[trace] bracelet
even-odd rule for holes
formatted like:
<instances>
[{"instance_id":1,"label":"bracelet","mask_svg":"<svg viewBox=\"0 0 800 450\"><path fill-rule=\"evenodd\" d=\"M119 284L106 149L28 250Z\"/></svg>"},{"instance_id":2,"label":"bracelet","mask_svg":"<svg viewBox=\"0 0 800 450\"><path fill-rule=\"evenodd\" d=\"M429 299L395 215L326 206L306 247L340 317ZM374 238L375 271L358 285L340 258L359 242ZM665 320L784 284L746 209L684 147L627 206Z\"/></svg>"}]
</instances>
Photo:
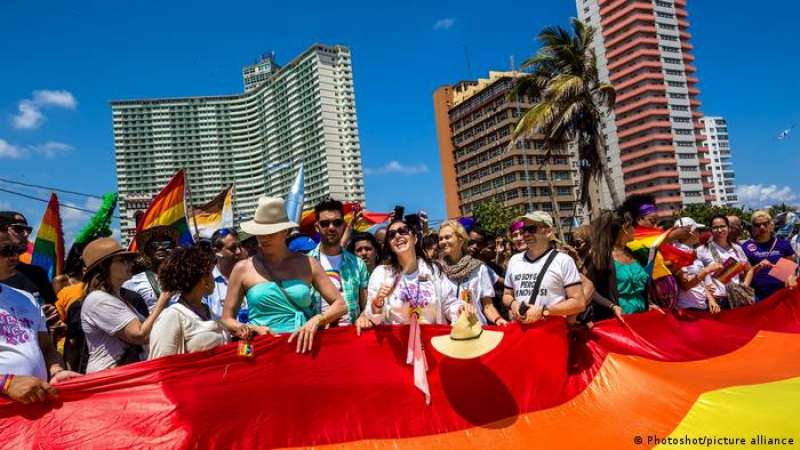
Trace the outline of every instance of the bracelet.
<instances>
[{"instance_id":1,"label":"bracelet","mask_svg":"<svg viewBox=\"0 0 800 450\"><path fill-rule=\"evenodd\" d=\"M12 381L14 379L15 375L11 374L6 374L3 378L1 383L0 384L3 387L0 391L0 393L8 395L7 394L9 389Z\"/></svg>"}]
</instances>

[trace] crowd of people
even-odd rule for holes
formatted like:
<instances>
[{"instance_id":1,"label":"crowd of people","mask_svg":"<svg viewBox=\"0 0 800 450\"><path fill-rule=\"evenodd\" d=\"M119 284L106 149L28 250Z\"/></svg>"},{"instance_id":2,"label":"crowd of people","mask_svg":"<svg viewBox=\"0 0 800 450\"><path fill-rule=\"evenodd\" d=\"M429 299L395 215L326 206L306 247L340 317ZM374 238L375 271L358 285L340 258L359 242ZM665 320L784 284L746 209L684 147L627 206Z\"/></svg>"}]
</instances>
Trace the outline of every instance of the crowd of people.
<instances>
[{"instance_id":1,"label":"crowd of people","mask_svg":"<svg viewBox=\"0 0 800 450\"><path fill-rule=\"evenodd\" d=\"M595 321L653 310L697 310L712 314L761 301L783 288L796 288L796 254L789 240L776 236L772 218L767 211L755 211L747 227L738 217L715 216L706 226L686 216L665 225L652 197L633 194L617 211L607 211L570 234L570 243L555 238L553 216L538 210L516 218L505 233L493 234L471 220L446 220L434 231L423 214L393 214L387 223L367 233L353 231L358 214L348 222L341 202L329 198L314 206L317 238L298 233L298 224L289 220L281 198L262 197L252 219L237 229L224 228L190 247L177 247L177 232L169 227L153 227L135 235L137 252L128 251L112 238L99 238L69 252L66 274L51 281L43 270L18 260L27 248L31 229L23 214L0 211L0 386L3 395L27 404L58 395L58 384L68 379L148 359L206 350L234 340L247 343L256 335L283 335L299 354L314 349L316 333L331 327L351 327L356 335L382 324L449 324L465 313L486 325L503 327L514 321L529 324L560 315L575 327L592 326Z\"/></svg>"}]
</instances>

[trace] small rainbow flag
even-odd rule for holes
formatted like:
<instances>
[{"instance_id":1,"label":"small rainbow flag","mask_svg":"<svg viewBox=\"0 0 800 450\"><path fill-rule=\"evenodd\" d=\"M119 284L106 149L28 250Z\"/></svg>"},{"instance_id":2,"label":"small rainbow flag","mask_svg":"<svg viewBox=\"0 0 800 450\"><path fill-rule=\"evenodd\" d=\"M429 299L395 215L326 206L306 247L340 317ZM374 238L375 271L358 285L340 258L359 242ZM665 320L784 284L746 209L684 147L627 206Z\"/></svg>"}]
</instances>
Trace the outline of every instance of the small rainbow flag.
<instances>
[{"instance_id":1,"label":"small rainbow flag","mask_svg":"<svg viewBox=\"0 0 800 450\"><path fill-rule=\"evenodd\" d=\"M52 280L52 278L63 273L65 252L64 247L64 239L62 225L59 208L59 201L56 194L52 193L45 213L39 227L33 247L31 259L32 264L42 267L48 274Z\"/></svg>"},{"instance_id":2,"label":"small rainbow flag","mask_svg":"<svg viewBox=\"0 0 800 450\"><path fill-rule=\"evenodd\" d=\"M186 189L185 170L180 170L176 174L151 202L137 226L137 233L158 226L168 226L177 229L179 233L178 245L190 245L194 242L189 229L186 215L185 196ZM134 238L128 248L132 251L136 251L136 241Z\"/></svg>"}]
</instances>

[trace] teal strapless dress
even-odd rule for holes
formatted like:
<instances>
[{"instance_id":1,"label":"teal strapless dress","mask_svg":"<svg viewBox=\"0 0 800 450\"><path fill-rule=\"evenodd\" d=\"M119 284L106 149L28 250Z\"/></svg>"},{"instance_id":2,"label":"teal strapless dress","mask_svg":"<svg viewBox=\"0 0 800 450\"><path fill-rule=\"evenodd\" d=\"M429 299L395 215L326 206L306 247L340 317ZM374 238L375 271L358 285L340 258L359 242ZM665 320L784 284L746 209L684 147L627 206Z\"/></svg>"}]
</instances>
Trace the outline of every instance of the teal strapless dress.
<instances>
[{"instance_id":1,"label":"teal strapless dress","mask_svg":"<svg viewBox=\"0 0 800 450\"><path fill-rule=\"evenodd\" d=\"M302 327L313 314L311 310L311 294L310 286L303 280L290 279L280 283L287 295L283 295L277 284L271 281L262 282L253 286L247 290L246 295L249 312L249 323L261 326L266 326L277 333L291 333ZM285 296L289 296L291 301L287 300Z\"/></svg>"}]
</instances>

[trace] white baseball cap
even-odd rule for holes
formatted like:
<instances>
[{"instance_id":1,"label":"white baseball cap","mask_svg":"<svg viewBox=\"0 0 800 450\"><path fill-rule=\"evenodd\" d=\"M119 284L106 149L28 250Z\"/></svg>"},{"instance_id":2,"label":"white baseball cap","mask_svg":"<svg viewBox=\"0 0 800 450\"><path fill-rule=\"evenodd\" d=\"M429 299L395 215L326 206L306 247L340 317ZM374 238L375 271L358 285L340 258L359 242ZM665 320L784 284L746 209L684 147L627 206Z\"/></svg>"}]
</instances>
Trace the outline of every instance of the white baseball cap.
<instances>
[{"instance_id":1,"label":"white baseball cap","mask_svg":"<svg viewBox=\"0 0 800 450\"><path fill-rule=\"evenodd\" d=\"M684 217L679 219L674 223L674 227L684 227L689 228L693 231L700 229L709 228L705 225L701 224L697 222L692 218L688 217Z\"/></svg>"}]
</instances>

